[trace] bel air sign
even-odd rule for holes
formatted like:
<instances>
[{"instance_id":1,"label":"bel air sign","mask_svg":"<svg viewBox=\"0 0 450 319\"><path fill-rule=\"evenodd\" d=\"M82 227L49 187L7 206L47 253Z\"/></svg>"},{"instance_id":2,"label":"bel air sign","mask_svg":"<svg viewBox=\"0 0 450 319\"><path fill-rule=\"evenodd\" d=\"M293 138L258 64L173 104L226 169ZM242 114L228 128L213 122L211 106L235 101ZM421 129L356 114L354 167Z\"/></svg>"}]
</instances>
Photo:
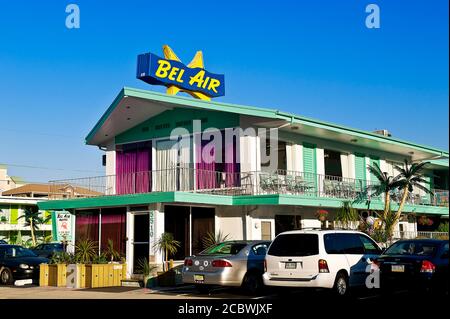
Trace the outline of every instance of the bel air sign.
<instances>
[{"instance_id":1,"label":"bel air sign","mask_svg":"<svg viewBox=\"0 0 450 319\"><path fill-rule=\"evenodd\" d=\"M195 97L208 100L212 97L224 96L224 75L211 73L205 70L203 64L203 55L199 50L190 64L186 66L180 60L168 46L163 46L165 58L162 58L152 53L138 55L137 78L153 85L164 85L168 87L167 94L175 94L179 91L183 91L188 93Z\"/></svg>"}]
</instances>

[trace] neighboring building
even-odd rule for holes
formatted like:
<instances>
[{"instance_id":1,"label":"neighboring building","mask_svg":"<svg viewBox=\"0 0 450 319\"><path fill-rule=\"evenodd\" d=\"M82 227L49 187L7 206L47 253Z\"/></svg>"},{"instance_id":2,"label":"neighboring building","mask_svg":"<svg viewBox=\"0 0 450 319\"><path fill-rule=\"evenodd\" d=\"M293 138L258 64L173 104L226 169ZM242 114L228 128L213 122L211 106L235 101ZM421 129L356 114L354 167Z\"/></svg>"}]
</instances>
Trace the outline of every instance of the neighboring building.
<instances>
[{"instance_id":1,"label":"neighboring building","mask_svg":"<svg viewBox=\"0 0 450 319\"><path fill-rule=\"evenodd\" d=\"M2 195L2 192L18 187L25 184L25 183L20 177L14 176L9 176L7 172L7 166L2 164L0 164L0 195Z\"/></svg>"},{"instance_id":2,"label":"neighboring building","mask_svg":"<svg viewBox=\"0 0 450 319\"><path fill-rule=\"evenodd\" d=\"M71 198L83 198L102 195L98 192L95 192L85 188L74 186L70 184L64 184L58 185L54 184L30 183L8 190L4 191L0 197L0 239L13 240L20 234L24 243L31 238L30 233L30 228L25 225L25 220L19 217L23 215L26 209L38 209L37 202L50 198L54 199ZM52 221L50 220L45 224L39 226L38 238L42 238L51 234L52 230ZM44 219L51 215L51 212L46 210L40 210L40 214Z\"/></svg>"},{"instance_id":3,"label":"neighboring building","mask_svg":"<svg viewBox=\"0 0 450 319\"><path fill-rule=\"evenodd\" d=\"M68 183L62 184L47 184L31 183L6 191L4 191L2 195L5 196L30 197L37 198L50 198L54 199L73 198L81 198L97 196L102 195L102 193L89 190L90 189L74 186Z\"/></svg>"},{"instance_id":4,"label":"neighboring building","mask_svg":"<svg viewBox=\"0 0 450 319\"><path fill-rule=\"evenodd\" d=\"M20 218L24 213L26 209L38 209L37 204L38 200L42 201L42 198L26 198L22 197L0 196L0 239L4 239L16 243L17 236L22 238L22 243L19 244L25 243L31 239L30 226L25 226L25 222L24 218ZM52 228L51 221L46 224L39 226L38 237L41 238L51 235ZM40 213L43 218L50 216L50 211L41 210Z\"/></svg>"},{"instance_id":5,"label":"neighboring building","mask_svg":"<svg viewBox=\"0 0 450 319\"><path fill-rule=\"evenodd\" d=\"M39 207L44 210L69 211L75 215L75 239L86 237L99 242L100 247L105 247L108 239L113 239L116 248L126 255L130 274L138 258L150 256L150 260L161 260L158 252L154 250L153 243L164 232L171 232L182 244L174 258L179 260L202 249L201 238L209 231L226 234L233 239L273 239L279 232L297 228L320 227L321 223L315 215L318 209L327 210L330 227L343 201L351 201L363 217L383 209L382 198L362 198L365 189L377 179L367 171L367 164L378 163L383 171L396 174L394 164L402 165L403 160L418 161L432 160L425 173L435 193L431 196L417 190L411 195L404 209L405 214L425 215L434 220L436 225L443 219L448 218L448 151L396 139L385 134L377 134L310 119L276 110L196 100L129 88L124 88L86 138L86 144L96 146L106 151L106 176L53 182L54 185L74 184L96 193L88 198L75 198L39 202ZM215 150L214 159L208 163L198 158L207 146L195 138L185 145L169 139L172 129L182 127L188 135L199 135L191 120L201 120L201 130L212 127L222 130L229 128L278 128L279 139L276 143L278 163L276 167L265 164L263 142L259 136L238 136L232 143L222 143L222 149ZM416 231L420 229L414 218L403 218L397 230ZM220 163L219 153L231 159L228 163ZM392 209L397 209L399 196L393 197Z\"/></svg>"}]
</instances>

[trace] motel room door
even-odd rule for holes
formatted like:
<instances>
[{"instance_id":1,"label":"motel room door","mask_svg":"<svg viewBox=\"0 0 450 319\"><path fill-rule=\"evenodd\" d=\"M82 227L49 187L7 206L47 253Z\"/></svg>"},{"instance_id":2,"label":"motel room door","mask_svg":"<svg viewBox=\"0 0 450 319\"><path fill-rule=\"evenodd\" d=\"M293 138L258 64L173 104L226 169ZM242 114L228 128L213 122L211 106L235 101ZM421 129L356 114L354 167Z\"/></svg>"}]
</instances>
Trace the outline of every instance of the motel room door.
<instances>
[{"instance_id":1,"label":"motel room door","mask_svg":"<svg viewBox=\"0 0 450 319\"><path fill-rule=\"evenodd\" d=\"M149 212L140 212L138 213L134 213L134 225L133 256L133 272L137 274L141 270L139 266L139 261L145 258L149 260L150 247L149 244L150 234L149 230L150 224Z\"/></svg>"}]
</instances>

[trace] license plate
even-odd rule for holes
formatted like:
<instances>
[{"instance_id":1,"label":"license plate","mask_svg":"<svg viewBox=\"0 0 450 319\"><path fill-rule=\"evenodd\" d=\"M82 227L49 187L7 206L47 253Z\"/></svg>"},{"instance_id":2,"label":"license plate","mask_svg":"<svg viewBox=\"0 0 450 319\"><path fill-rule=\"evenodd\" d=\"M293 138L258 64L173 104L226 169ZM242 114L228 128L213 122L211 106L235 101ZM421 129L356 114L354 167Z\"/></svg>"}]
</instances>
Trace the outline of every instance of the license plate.
<instances>
[{"instance_id":1,"label":"license plate","mask_svg":"<svg viewBox=\"0 0 450 319\"><path fill-rule=\"evenodd\" d=\"M394 272L404 272L405 270L405 266L403 265L392 265L391 267L391 271Z\"/></svg>"},{"instance_id":2,"label":"license plate","mask_svg":"<svg viewBox=\"0 0 450 319\"><path fill-rule=\"evenodd\" d=\"M285 265L285 269L296 269L297 267L297 263L295 262L286 262Z\"/></svg>"},{"instance_id":3,"label":"license plate","mask_svg":"<svg viewBox=\"0 0 450 319\"><path fill-rule=\"evenodd\" d=\"M204 282L204 275L194 275L194 281L197 282Z\"/></svg>"}]
</instances>

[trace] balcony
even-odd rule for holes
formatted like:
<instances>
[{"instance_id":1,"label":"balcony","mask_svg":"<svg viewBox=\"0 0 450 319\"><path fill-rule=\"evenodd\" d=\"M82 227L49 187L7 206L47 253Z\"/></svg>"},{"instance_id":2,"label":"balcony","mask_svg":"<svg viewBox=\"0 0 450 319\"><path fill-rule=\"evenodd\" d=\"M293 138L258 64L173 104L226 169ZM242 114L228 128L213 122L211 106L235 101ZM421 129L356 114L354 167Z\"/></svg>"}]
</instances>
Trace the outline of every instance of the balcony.
<instances>
[{"instance_id":1,"label":"balcony","mask_svg":"<svg viewBox=\"0 0 450 319\"><path fill-rule=\"evenodd\" d=\"M234 196L251 195L286 194L325 198L335 198L354 201L381 200L381 198L370 198L368 188L373 182L365 180L291 171L279 170L273 173L261 172L244 172L234 173L200 170L187 167L175 167L162 170L116 175L91 177L75 179L50 181L50 199L66 199L71 197L67 196L71 192L64 192L64 196L59 196L61 188L66 189L83 190L83 195L79 192L74 192L74 198L119 195L148 193L153 192L188 192L205 193L215 195L230 195ZM449 190L434 190L434 195L414 193L410 194L407 200L408 204L448 207ZM399 202L402 194L398 192L392 195L393 202Z\"/></svg>"}]
</instances>

